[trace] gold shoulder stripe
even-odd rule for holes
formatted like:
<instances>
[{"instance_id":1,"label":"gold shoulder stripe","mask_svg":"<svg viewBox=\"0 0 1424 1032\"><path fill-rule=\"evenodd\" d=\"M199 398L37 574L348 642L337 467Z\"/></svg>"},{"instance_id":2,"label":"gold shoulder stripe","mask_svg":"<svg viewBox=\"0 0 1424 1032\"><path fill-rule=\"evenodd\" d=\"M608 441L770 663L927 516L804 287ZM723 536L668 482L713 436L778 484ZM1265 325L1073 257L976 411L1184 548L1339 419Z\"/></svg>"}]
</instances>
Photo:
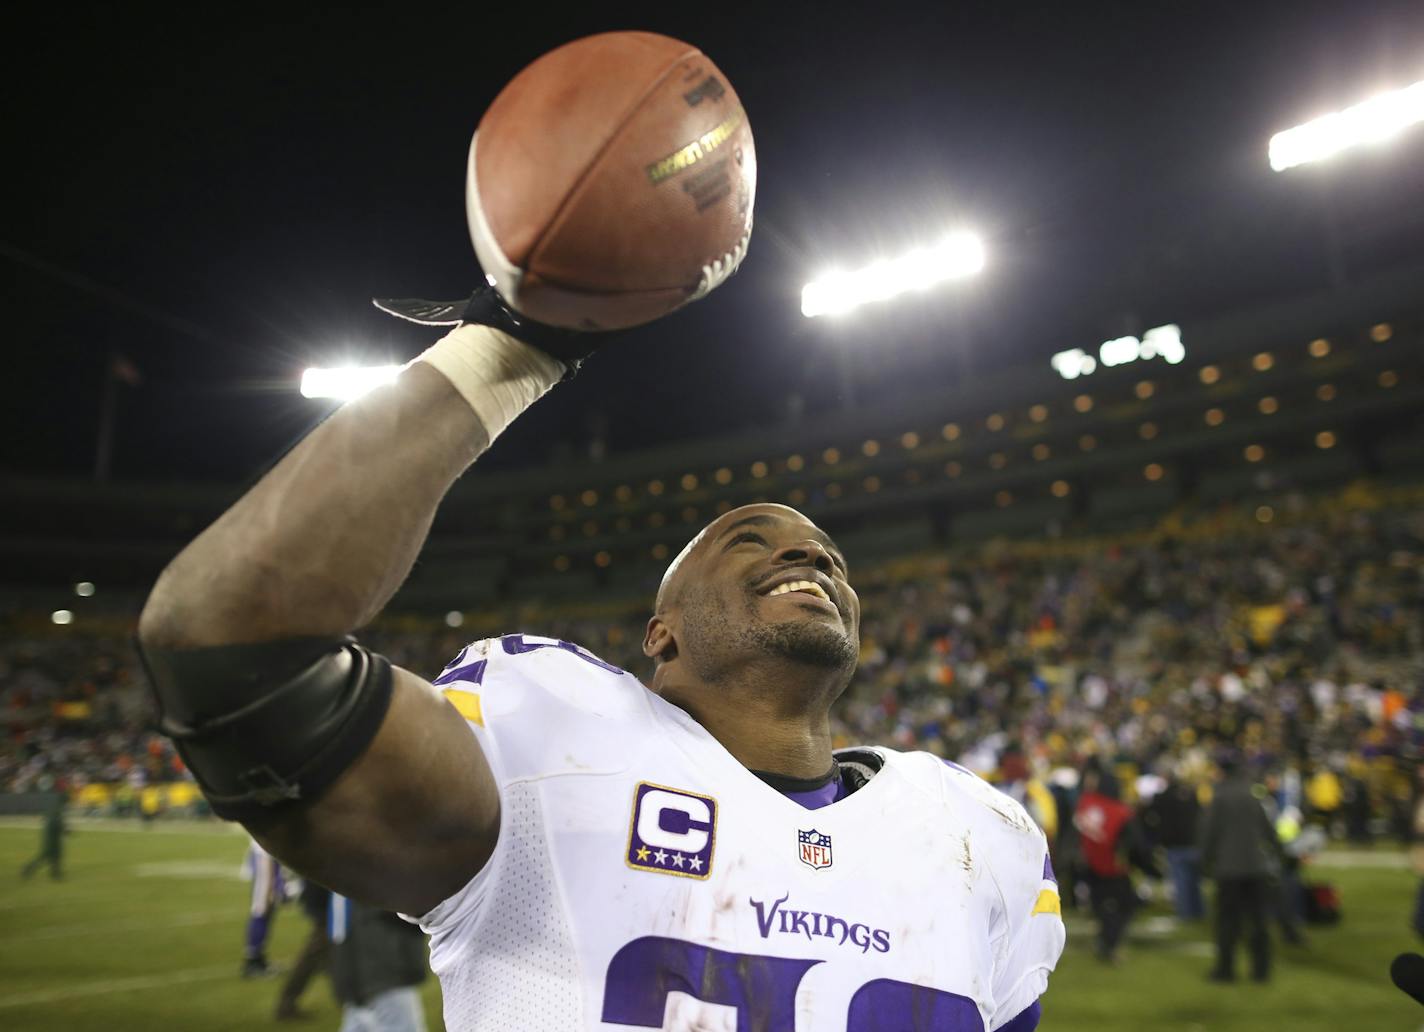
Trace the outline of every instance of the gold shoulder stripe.
<instances>
[{"instance_id":1,"label":"gold shoulder stripe","mask_svg":"<svg viewBox=\"0 0 1424 1032\"><path fill-rule=\"evenodd\" d=\"M1060 897L1057 892L1049 889L1042 889L1038 895L1036 902L1030 916L1045 913L1061 915Z\"/></svg>"},{"instance_id":2,"label":"gold shoulder stripe","mask_svg":"<svg viewBox=\"0 0 1424 1032\"><path fill-rule=\"evenodd\" d=\"M484 726L480 699L479 694L459 689L445 688L442 693L463 718L479 726Z\"/></svg>"}]
</instances>

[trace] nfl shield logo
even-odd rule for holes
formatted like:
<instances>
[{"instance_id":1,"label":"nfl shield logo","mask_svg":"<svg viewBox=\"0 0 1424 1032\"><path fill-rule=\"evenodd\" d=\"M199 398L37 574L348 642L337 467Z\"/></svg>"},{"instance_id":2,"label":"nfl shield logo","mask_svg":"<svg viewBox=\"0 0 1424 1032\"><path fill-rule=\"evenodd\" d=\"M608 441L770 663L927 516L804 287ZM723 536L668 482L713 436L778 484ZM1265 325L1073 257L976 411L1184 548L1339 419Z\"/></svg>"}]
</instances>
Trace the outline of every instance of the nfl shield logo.
<instances>
[{"instance_id":1,"label":"nfl shield logo","mask_svg":"<svg viewBox=\"0 0 1424 1032\"><path fill-rule=\"evenodd\" d=\"M798 831L799 849L799 858L801 862L814 869L829 868L832 864L832 845L830 836L814 829L810 831Z\"/></svg>"}]
</instances>

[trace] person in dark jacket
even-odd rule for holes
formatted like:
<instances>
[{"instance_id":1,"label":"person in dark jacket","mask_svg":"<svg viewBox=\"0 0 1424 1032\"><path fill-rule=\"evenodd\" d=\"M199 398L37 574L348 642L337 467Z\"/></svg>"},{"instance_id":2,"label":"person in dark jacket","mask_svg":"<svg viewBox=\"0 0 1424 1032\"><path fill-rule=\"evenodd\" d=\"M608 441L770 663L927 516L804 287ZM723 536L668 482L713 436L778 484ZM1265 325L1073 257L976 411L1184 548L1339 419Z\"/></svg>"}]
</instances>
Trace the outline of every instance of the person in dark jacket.
<instances>
[{"instance_id":1,"label":"person in dark jacket","mask_svg":"<svg viewBox=\"0 0 1424 1032\"><path fill-rule=\"evenodd\" d=\"M41 867L48 865L51 879L62 879L63 838L68 832L64 819L64 814L67 798L63 792L54 792L48 804L41 832L41 844L39 853L23 866L21 874L27 880Z\"/></svg>"},{"instance_id":2,"label":"person in dark jacket","mask_svg":"<svg viewBox=\"0 0 1424 1032\"><path fill-rule=\"evenodd\" d=\"M340 1032L425 1032L426 1027L418 988L428 971L426 938L420 929L395 915L331 893L328 930L331 946L330 974L335 995L344 1008Z\"/></svg>"},{"instance_id":3,"label":"person in dark jacket","mask_svg":"<svg viewBox=\"0 0 1424 1032\"><path fill-rule=\"evenodd\" d=\"M327 967L330 951L330 941L328 932L329 912L331 894L329 890L307 879L303 884L300 899L302 909L311 923L309 933L280 991L274 1015L277 1021L300 1020L308 1016L299 1006L300 998L314 975Z\"/></svg>"},{"instance_id":4,"label":"person in dark jacket","mask_svg":"<svg viewBox=\"0 0 1424 1032\"><path fill-rule=\"evenodd\" d=\"M1149 835L1164 850L1174 892L1174 907L1177 917L1184 921L1201 920L1206 914L1201 888L1200 856L1197 840L1201 811L1195 788L1173 775L1168 778L1167 786L1153 798L1143 813L1143 822Z\"/></svg>"},{"instance_id":5,"label":"person in dark jacket","mask_svg":"<svg viewBox=\"0 0 1424 1032\"><path fill-rule=\"evenodd\" d=\"M1260 983L1270 979L1271 949L1267 920L1273 898L1272 885L1282 861L1282 847L1267 812L1254 790L1238 758L1231 756L1220 761L1221 775L1201 830L1201 856L1203 872L1217 882L1217 961L1209 976L1214 981L1233 982L1236 944L1245 923L1252 962L1252 978Z\"/></svg>"}]
</instances>

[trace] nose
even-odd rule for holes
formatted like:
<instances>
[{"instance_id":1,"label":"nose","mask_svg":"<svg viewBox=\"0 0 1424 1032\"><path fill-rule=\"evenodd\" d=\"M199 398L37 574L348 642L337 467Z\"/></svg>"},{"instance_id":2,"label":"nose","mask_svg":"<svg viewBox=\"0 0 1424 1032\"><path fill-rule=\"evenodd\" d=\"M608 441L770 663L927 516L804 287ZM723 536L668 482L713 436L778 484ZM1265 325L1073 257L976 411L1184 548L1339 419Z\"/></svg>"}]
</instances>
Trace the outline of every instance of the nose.
<instances>
[{"instance_id":1,"label":"nose","mask_svg":"<svg viewBox=\"0 0 1424 1032\"><path fill-rule=\"evenodd\" d=\"M773 563L780 565L812 565L821 572L831 574L834 570L834 561L824 547L817 541L809 539L778 549L773 556Z\"/></svg>"}]
</instances>

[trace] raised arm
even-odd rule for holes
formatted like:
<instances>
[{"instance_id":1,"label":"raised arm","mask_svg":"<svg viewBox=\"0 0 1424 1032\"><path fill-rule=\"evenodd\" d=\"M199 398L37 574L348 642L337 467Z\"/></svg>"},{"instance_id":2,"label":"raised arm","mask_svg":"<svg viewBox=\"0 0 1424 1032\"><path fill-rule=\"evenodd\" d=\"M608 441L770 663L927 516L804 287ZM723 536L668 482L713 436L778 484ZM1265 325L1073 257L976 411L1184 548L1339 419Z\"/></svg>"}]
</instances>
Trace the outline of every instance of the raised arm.
<instances>
[{"instance_id":1,"label":"raised arm","mask_svg":"<svg viewBox=\"0 0 1424 1032\"><path fill-rule=\"evenodd\" d=\"M240 819L274 856L335 890L385 908L420 914L449 895L487 862L499 829L499 798L488 766L465 722L429 683L341 640L374 618L408 575L444 493L505 425L563 374L565 364L486 326L464 325L408 367L394 384L344 406L309 435L249 492L178 555L160 577L140 617L139 636L169 729L210 798L237 800L218 809Z\"/></svg>"}]
</instances>

